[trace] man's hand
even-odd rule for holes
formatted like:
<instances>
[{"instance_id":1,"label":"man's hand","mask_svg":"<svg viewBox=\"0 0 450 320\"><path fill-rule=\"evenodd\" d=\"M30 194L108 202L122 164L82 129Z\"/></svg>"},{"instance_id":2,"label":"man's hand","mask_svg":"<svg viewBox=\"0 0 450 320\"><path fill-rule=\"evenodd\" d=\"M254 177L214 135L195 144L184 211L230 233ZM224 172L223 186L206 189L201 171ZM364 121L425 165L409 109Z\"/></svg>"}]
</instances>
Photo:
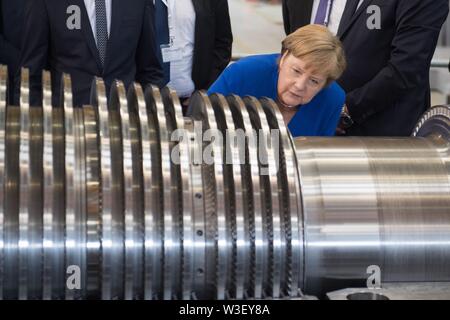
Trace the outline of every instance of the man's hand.
<instances>
[{"instance_id":1,"label":"man's hand","mask_svg":"<svg viewBox=\"0 0 450 320\"><path fill-rule=\"evenodd\" d=\"M336 127L336 131L335 135L338 136L345 136L346 134L345 128L344 130L341 126L341 124L340 122L337 128Z\"/></svg>"},{"instance_id":2,"label":"man's hand","mask_svg":"<svg viewBox=\"0 0 450 320\"><path fill-rule=\"evenodd\" d=\"M336 136L345 136L346 134L346 130L352 126L353 124L353 120L352 120L350 115L349 114L348 109L346 104L344 104L341 115L339 123L337 128L336 129Z\"/></svg>"},{"instance_id":3,"label":"man's hand","mask_svg":"<svg viewBox=\"0 0 450 320\"><path fill-rule=\"evenodd\" d=\"M182 98L181 97L180 102L182 109L183 116L186 116L187 114L188 109L189 107L190 101L190 97L188 98Z\"/></svg>"},{"instance_id":4,"label":"man's hand","mask_svg":"<svg viewBox=\"0 0 450 320\"><path fill-rule=\"evenodd\" d=\"M185 108L189 107L190 99L190 98L186 99L182 99L181 103L183 108L184 106Z\"/></svg>"}]
</instances>

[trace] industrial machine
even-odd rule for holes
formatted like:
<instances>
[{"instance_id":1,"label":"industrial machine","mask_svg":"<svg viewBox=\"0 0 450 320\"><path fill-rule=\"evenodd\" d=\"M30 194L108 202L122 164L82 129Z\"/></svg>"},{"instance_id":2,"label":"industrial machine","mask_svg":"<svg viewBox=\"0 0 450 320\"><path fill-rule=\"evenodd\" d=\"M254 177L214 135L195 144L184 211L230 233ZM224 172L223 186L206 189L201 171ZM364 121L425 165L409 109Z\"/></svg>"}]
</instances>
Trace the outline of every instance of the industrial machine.
<instances>
[{"instance_id":1,"label":"industrial machine","mask_svg":"<svg viewBox=\"0 0 450 320\"><path fill-rule=\"evenodd\" d=\"M149 86L145 92L137 84L126 90L120 82L114 84L108 99L104 84L99 78L93 84L91 105L73 109L70 78L64 75L60 106L52 107L50 75L43 73L43 107L30 107L27 70L22 71L20 107L6 105L7 68L0 68L0 299L299 299L305 294L321 297L334 290L365 286L372 266L378 270L381 283L447 283L450 276L450 106L435 106L424 114L410 138L306 137L294 138L289 134L276 104L268 99L195 93L190 103L189 117L183 117L176 92Z\"/></svg>"}]
</instances>

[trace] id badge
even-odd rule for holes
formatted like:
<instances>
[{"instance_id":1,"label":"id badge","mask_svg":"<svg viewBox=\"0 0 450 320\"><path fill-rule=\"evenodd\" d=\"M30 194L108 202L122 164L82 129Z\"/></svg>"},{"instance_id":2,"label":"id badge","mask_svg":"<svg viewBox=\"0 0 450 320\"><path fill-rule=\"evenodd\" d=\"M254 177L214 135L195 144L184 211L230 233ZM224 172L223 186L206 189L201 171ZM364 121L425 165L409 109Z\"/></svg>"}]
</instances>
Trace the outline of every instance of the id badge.
<instances>
[{"instance_id":1,"label":"id badge","mask_svg":"<svg viewBox=\"0 0 450 320\"><path fill-rule=\"evenodd\" d=\"M162 55L163 63L167 63L180 60L182 59L182 53L180 48L177 48L168 44L164 45L161 45L161 51Z\"/></svg>"}]
</instances>

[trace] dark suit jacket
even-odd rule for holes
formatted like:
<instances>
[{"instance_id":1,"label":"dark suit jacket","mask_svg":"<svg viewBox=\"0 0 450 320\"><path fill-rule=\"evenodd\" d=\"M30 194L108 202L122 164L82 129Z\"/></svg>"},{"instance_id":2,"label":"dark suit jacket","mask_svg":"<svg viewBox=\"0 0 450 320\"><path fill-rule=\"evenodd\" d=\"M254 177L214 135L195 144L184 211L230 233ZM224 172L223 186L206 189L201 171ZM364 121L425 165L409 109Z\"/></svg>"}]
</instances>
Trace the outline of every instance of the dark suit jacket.
<instances>
[{"instance_id":1,"label":"dark suit jacket","mask_svg":"<svg viewBox=\"0 0 450 320\"><path fill-rule=\"evenodd\" d=\"M21 61L21 65L30 68L32 94L30 103L34 105L41 104L41 87L40 82L41 70L48 65L53 74L54 90L59 86L60 72L69 73L72 77L72 82L75 107L90 103L90 89L92 81L95 76L104 78L108 89L113 80L118 79L124 81L126 87L135 81L145 85L152 83L160 85L162 78L162 69L156 54L156 48L154 37L153 5L147 0L136 0L130 1L112 0L112 10L111 29L107 49L104 68L102 67L91 26L83 0L33 0L27 2L25 13L24 35ZM69 5L77 5L81 10L81 29L68 30L67 21L70 15L66 13Z\"/></svg>"},{"instance_id":2,"label":"dark suit jacket","mask_svg":"<svg viewBox=\"0 0 450 320\"><path fill-rule=\"evenodd\" d=\"M233 37L232 34L227 0L192 0L196 14L195 37L192 77L197 90L206 89L214 82L230 62L231 58Z\"/></svg>"},{"instance_id":3,"label":"dark suit jacket","mask_svg":"<svg viewBox=\"0 0 450 320\"><path fill-rule=\"evenodd\" d=\"M416 123L420 116L430 105L429 69L441 28L449 12L449 0L365 0L353 16L342 20L338 34L344 46L348 63L348 68L338 82L347 93L347 105L355 124L347 133L351 135L392 136L407 136L411 134ZM310 23L313 0L283 0L283 11L286 33L293 32L299 27ZM370 30L367 26L367 20L372 15L366 12L369 5L378 5L381 10L381 30Z\"/></svg>"},{"instance_id":4,"label":"dark suit jacket","mask_svg":"<svg viewBox=\"0 0 450 320\"><path fill-rule=\"evenodd\" d=\"M22 31L23 15L24 7L27 0L0 0L0 64L7 65L9 70L9 83L10 87L9 96L10 104L13 104L13 94L14 74L16 73L19 63Z\"/></svg>"}]
</instances>

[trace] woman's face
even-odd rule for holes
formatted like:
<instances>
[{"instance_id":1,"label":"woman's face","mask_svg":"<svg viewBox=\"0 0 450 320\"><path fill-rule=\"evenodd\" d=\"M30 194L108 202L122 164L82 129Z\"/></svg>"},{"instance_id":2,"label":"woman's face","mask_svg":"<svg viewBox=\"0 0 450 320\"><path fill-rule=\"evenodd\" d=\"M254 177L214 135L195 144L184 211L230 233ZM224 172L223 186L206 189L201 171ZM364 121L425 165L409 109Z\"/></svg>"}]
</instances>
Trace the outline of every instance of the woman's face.
<instances>
[{"instance_id":1,"label":"woman's face","mask_svg":"<svg viewBox=\"0 0 450 320\"><path fill-rule=\"evenodd\" d=\"M279 66L278 97L281 103L287 106L292 106L292 107L309 103L326 84L327 78L324 74L312 73L310 69L306 68L306 63L290 54L286 52L281 59Z\"/></svg>"}]
</instances>

